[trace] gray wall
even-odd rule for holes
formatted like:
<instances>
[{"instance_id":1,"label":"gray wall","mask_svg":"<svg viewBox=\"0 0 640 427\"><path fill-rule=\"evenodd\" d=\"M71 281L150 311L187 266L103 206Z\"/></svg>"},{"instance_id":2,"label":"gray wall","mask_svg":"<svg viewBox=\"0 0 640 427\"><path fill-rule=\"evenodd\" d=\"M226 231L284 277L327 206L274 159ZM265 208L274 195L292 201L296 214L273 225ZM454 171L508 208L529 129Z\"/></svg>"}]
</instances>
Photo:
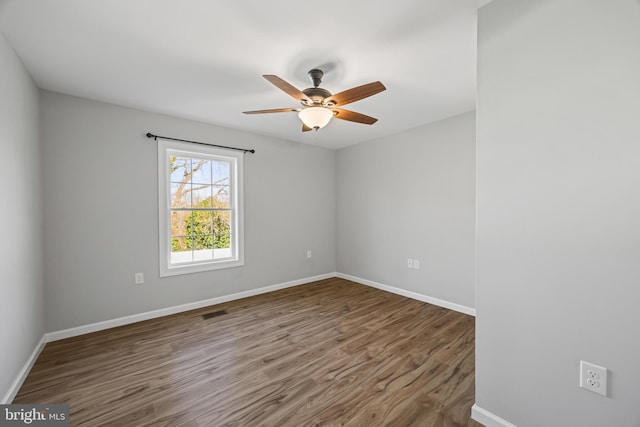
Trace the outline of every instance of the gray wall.
<instances>
[{"instance_id":1,"label":"gray wall","mask_svg":"<svg viewBox=\"0 0 640 427\"><path fill-rule=\"evenodd\" d=\"M470 112L395 135L344 149L338 151L338 208L337 255L339 272L468 307L475 308L474 275L475 154L475 113ZM420 260L420 270L408 269L407 258Z\"/></svg>"},{"instance_id":2,"label":"gray wall","mask_svg":"<svg viewBox=\"0 0 640 427\"><path fill-rule=\"evenodd\" d=\"M49 92L41 92L43 155L45 231L46 327L49 332L248 290L335 271L335 230L336 224L335 189L335 152L199 123ZM256 154L245 155L245 267L163 278L158 277L157 145L143 135L148 131L162 135L256 149ZM133 285L134 272L145 272L145 285ZM307 261L306 250L311 249L314 257Z\"/></svg>"},{"instance_id":3,"label":"gray wall","mask_svg":"<svg viewBox=\"0 0 640 427\"><path fill-rule=\"evenodd\" d=\"M476 405L520 426L640 426L640 377L639 304L640 292L640 3L636 0L495 0L479 12L477 174L477 330ZM581 359L609 368L609 398L578 388L578 366Z\"/></svg>"},{"instance_id":4,"label":"gray wall","mask_svg":"<svg viewBox=\"0 0 640 427\"><path fill-rule=\"evenodd\" d=\"M42 195L38 114L38 89L4 37L0 34L0 142L2 156L1 174L3 207L0 211L0 222L2 229L0 246L0 399L5 399L4 393L8 390L44 332L42 248Z\"/></svg>"}]
</instances>

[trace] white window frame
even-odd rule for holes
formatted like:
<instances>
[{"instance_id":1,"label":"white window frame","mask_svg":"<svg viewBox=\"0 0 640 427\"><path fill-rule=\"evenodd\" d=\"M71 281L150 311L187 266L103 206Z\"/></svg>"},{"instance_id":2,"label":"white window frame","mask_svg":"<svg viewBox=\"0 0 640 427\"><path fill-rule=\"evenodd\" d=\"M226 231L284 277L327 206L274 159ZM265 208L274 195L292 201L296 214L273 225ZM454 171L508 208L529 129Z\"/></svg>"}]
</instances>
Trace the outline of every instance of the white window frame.
<instances>
[{"instance_id":1,"label":"white window frame","mask_svg":"<svg viewBox=\"0 0 640 427\"><path fill-rule=\"evenodd\" d=\"M159 253L160 277L164 277L185 274L244 266L243 176L243 163L244 153L220 149L212 146L196 145L166 140L158 138L158 181L159 203ZM223 160L230 162L230 203L232 219L231 223L232 249L232 257L219 260L196 261L171 265L171 233L170 228L171 194L169 163L169 156L177 155Z\"/></svg>"}]
</instances>

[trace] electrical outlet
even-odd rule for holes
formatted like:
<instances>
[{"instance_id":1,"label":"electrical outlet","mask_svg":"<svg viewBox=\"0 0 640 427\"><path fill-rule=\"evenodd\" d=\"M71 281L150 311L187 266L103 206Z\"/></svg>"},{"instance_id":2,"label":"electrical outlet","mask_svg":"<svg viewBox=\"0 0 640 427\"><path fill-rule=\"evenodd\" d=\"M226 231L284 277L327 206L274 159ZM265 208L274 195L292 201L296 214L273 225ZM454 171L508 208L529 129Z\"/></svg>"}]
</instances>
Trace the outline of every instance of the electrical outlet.
<instances>
[{"instance_id":1,"label":"electrical outlet","mask_svg":"<svg viewBox=\"0 0 640 427\"><path fill-rule=\"evenodd\" d=\"M416 269L420 269L420 261L416 259L414 259L413 262L413 268Z\"/></svg>"},{"instance_id":2,"label":"electrical outlet","mask_svg":"<svg viewBox=\"0 0 640 427\"><path fill-rule=\"evenodd\" d=\"M307 250L307 258L310 259L312 258L312 252L311 250Z\"/></svg>"},{"instance_id":3,"label":"electrical outlet","mask_svg":"<svg viewBox=\"0 0 640 427\"><path fill-rule=\"evenodd\" d=\"M606 396L607 394L607 370L606 368L583 361L580 361L580 387L593 392Z\"/></svg>"},{"instance_id":4,"label":"electrical outlet","mask_svg":"<svg viewBox=\"0 0 640 427\"><path fill-rule=\"evenodd\" d=\"M408 259L407 264L408 268L412 269L413 267L413 261L412 259Z\"/></svg>"},{"instance_id":5,"label":"electrical outlet","mask_svg":"<svg viewBox=\"0 0 640 427\"><path fill-rule=\"evenodd\" d=\"M139 273L135 273L134 279L134 283L137 285L145 283L144 282L144 273L140 272Z\"/></svg>"}]
</instances>

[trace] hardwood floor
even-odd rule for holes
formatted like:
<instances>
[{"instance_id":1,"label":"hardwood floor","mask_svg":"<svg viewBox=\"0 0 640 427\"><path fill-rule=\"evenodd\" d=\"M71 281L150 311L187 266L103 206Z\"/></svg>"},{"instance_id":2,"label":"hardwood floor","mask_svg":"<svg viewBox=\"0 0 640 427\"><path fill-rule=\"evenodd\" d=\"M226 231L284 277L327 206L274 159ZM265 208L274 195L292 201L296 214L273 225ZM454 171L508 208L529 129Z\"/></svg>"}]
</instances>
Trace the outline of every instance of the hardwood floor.
<instances>
[{"instance_id":1,"label":"hardwood floor","mask_svg":"<svg viewBox=\"0 0 640 427\"><path fill-rule=\"evenodd\" d=\"M469 418L474 398L474 318L469 316L336 278L329 279L223 304L54 342L47 344L13 403L66 403L70 406L72 426L307 426L482 426ZM202 314L226 310L205 320Z\"/></svg>"}]
</instances>

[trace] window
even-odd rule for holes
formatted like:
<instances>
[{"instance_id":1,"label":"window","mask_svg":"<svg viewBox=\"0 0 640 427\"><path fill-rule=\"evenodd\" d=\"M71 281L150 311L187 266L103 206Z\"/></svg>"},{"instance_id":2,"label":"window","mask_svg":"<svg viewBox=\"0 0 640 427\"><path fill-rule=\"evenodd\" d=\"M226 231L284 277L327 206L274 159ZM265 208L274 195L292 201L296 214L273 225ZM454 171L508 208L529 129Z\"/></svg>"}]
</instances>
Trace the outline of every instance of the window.
<instances>
[{"instance_id":1,"label":"window","mask_svg":"<svg viewBox=\"0 0 640 427\"><path fill-rule=\"evenodd\" d=\"M211 147L192 145L159 139L158 147L159 193L160 277L240 266L243 262L242 169L243 154Z\"/></svg>"}]
</instances>

